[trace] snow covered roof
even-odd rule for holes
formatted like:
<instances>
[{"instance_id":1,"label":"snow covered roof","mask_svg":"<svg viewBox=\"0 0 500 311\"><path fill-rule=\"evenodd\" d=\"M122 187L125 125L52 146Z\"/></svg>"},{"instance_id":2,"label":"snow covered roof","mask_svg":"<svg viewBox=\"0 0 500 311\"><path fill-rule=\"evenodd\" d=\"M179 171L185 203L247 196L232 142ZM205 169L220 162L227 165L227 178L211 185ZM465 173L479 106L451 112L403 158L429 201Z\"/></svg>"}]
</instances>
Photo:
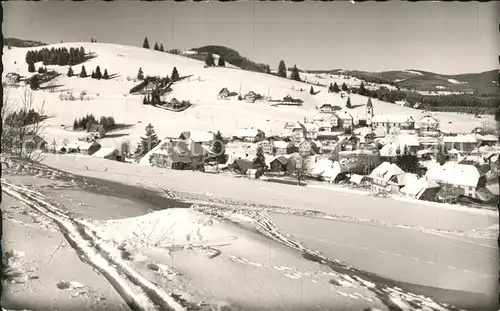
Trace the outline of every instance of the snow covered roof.
<instances>
[{"instance_id":1,"label":"snow covered roof","mask_svg":"<svg viewBox=\"0 0 500 311\"><path fill-rule=\"evenodd\" d=\"M361 184L362 180L363 180L364 176L356 174L352 174L349 180L351 182L357 184Z\"/></svg>"},{"instance_id":2,"label":"snow covered roof","mask_svg":"<svg viewBox=\"0 0 500 311\"><path fill-rule=\"evenodd\" d=\"M256 128L252 127L250 128L242 128L235 130L232 134L233 137L240 137L238 138L247 137L256 137L259 133L260 130Z\"/></svg>"},{"instance_id":3,"label":"snow covered roof","mask_svg":"<svg viewBox=\"0 0 500 311\"><path fill-rule=\"evenodd\" d=\"M399 145L394 143L389 143L381 148L379 152L381 157L392 157L397 156L397 152L398 148L401 152L401 149Z\"/></svg>"},{"instance_id":4,"label":"snow covered roof","mask_svg":"<svg viewBox=\"0 0 500 311\"><path fill-rule=\"evenodd\" d=\"M118 149L111 147L105 147L101 148L96 152L92 155L92 157L103 158L107 156L111 155L115 153L118 153Z\"/></svg>"},{"instance_id":5,"label":"snow covered roof","mask_svg":"<svg viewBox=\"0 0 500 311\"><path fill-rule=\"evenodd\" d=\"M353 120L353 118L351 114L349 112L345 111L343 112L345 113L341 113L337 116L341 119L344 120Z\"/></svg>"},{"instance_id":6,"label":"snow covered roof","mask_svg":"<svg viewBox=\"0 0 500 311\"><path fill-rule=\"evenodd\" d=\"M190 139L195 142L210 142L214 140L214 134L210 132L194 131L186 131L181 133L180 137L186 139Z\"/></svg>"},{"instance_id":7,"label":"snow covered roof","mask_svg":"<svg viewBox=\"0 0 500 311\"><path fill-rule=\"evenodd\" d=\"M274 140L273 145L275 148L284 149L288 148L289 144L288 142L282 141L275 141Z\"/></svg>"},{"instance_id":8,"label":"snow covered roof","mask_svg":"<svg viewBox=\"0 0 500 311\"><path fill-rule=\"evenodd\" d=\"M402 193L413 196L418 199L423 194L426 189L433 188L439 188L438 184L425 178L419 178L410 180L409 181L404 187L403 186L400 190Z\"/></svg>"},{"instance_id":9,"label":"snow covered roof","mask_svg":"<svg viewBox=\"0 0 500 311\"><path fill-rule=\"evenodd\" d=\"M448 143L477 143L477 139L472 135L468 134L468 135L446 136L443 137L443 142Z\"/></svg>"},{"instance_id":10,"label":"snow covered roof","mask_svg":"<svg viewBox=\"0 0 500 311\"><path fill-rule=\"evenodd\" d=\"M435 118L434 117L429 115L426 115L422 117L419 121L419 123L430 123L439 124L439 121Z\"/></svg>"},{"instance_id":11,"label":"snow covered roof","mask_svg":"<svg viewBox=\"0 0 500 311\"><path fill-rule=\"evenodd\" d=\"M386 182L388 182L393 176L406 173L401 169L396 164L387 162L382 162L378 167L373 170L369 177L374 178L378 178L382 179Z\"/></svg>"},{"instance_id":12,"label":"snow covered roof","mask_svg":"<svg viewBox=\"0 0 500 311\"><path fill-rule=\"evenodd\" d=\"M321 121L323 122L318 122L317 125L318 128L331 128L332 126L332 124L331 123L326 121Z\"/></svg>"},{"instance_id":13,"label":"snow covered roof","mask_svg":"<svg viewBox=\"0 0 500 311\"><path fill-rule=\"evenodd\" d=\"M491 141L496 142L500 139L497 136L490 134L486 135L477 135L478 140L487 141Z\"/></svg>"},{"instance_id":14,"label":"snow covered roof","mask_svg":"<svg viewBox=\"0 0 500 311\"><path fill-rule=\"evenodd\" d=\"M95 145L101 146L100 145L98 142L94 141L92 142L80 142L78 145L79 149L83 150L87 150L91 147Z\"/></svg>"},{"instance_id":15,"label":"snow covered roof","mask_svg":"<svg viewBox=\"0 0 500 311\"><path fill-rule=\"evenodd\" d=\"M477 167L473 165L463 164L459 164L455 162L446 162L443 166L436 165L428 169L426 175L429 179L439 183L439 182L447 184L457 185L471 187L476 187L478 183L479 179L483 174L479 171Z\"/></svg>"},{"instance_id":16,"label":"snow covered roof","mask_svg":"<svg viewBox=\"0 0 500 311\"><path fill-rule=\"evenodd\" d=\"M381 114L377 114L372 117L372 123L405 123L414 122L414 120L412 116L406 115L391 115Z\"/></svg>"},{"instance_id":17,"label":"snow covered roof","mask_svg":"<svg viewBox=\"0 0 500 311\"><path fill-rule=\"evenodd\" d=\"M399 135L397 135L394 140L395 143L400 145L413 147L421 145L420 144L417 136L413 135L409 135L401 134Z\"/></svg>"}]
</instances>

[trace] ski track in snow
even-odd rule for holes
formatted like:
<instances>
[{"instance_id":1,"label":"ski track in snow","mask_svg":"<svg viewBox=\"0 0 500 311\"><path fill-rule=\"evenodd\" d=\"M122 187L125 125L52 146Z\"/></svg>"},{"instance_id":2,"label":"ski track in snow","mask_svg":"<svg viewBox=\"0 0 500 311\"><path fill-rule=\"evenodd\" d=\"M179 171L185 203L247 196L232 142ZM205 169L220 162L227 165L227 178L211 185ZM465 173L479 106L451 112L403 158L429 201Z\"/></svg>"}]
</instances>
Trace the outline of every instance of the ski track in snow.
<instances>
[{"instance_id":1,"label":"ski track in snow","mask_svg":"<svg viewBox=\"0 0 500 311\"><path fill-rule=\"evenodd\" d=\"M100 271L111 283L129 305L133 309L146 311L151 310L170 310L177 311L186 310L184 307L168 295L125 264L117 255L117 251L113 249L94 234L87 226L86 221L73 219L49 203L39 198L43 196L33 191L26 191L26 188L13 185L2 179L2 191L24 203L51 219L55 222L73 247L83 253L79 256L85 262Z\"/></svg>"}]
</instances>

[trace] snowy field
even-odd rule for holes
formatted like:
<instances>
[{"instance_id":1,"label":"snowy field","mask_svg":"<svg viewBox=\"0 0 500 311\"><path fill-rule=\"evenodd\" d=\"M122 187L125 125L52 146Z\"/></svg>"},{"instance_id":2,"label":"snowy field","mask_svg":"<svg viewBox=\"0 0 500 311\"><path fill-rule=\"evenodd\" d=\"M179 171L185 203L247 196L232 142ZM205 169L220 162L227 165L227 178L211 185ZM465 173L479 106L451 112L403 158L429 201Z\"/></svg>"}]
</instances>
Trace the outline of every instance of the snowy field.
<instances>
[{"instance_id":1,"label":"snowy field","mask_svg":"<svg viewBox=\"0 0 500 311\"><path fill-rule=\"evenodd\" d=\"M152 123L160 137L175 136L186 130L215 131L219 130L225 135L238 128L254 126L260 128L269 135L282 133L284 122L315 118L318 114L317 107L327 103L340 106L345 110L346 99L337 94L328 94L326 88L316 87L317 95L309 95L310 85L260 73L250 72L232 68L205 68L202 62L179 55L175 55L134 47L110 44L94 43L66 43L47 46L50 48L83 46L87 52L95 53L96 57L84 63L88 74L99 65L102 70L107 69L110 75L118 75L110 80L97 80L89 78L67 77L68 66L46 66L50 70L54 70L62 74L51 83L59 86L56 92L35 91L35 100L37 105L44 103L44 111L49 115L47 133L47 141L71 140L83 134L69 131L74 119L91 113L97 116L113 116L117 123L131 126L115 133L101 142L103 146L119 145L121 141L130 140L134 145L144 133L144 128L148 123ZM130 89L139 83L135 78L140 66L146 75L169 76L174 66L178 69L180 75L189 77L173 85L173 90L167 97L190 101L195 105L182 112L172 112L150 106L142 106L142 96L128 94ZM225 86L231 91L239 92L240 88L242 94L253 91L275 99L280 99L287 95L304 100L303 107L272 107L265 102L248 103L234 99L224 100L217 100L217 93ZM490 118L477 119L470 115L438 112L434 114L440 119L443 131L450 132L468 132ZM4 52L3 62L5 68L3 76L13 71L25 77L30 76L25 61L26 48L13 48ZM422 111L372 99L375 114L408 114L417 120L423 115ZM365 118L367 97L354 94L350 96L353 109L347 109L355 118ZM6 88L11 104L18 104L23 88ZM340 86L343 82L352 86L360 81L351 77L341 76L337 82ZM77 99L73 101L61 100L61 92L72 92ZM80 72L81 64L73 68L76 75ZM86 93L83 100L79 99L81 91ZM36 63L37 69L42 63Z\"/></svg>"},{"instance_id":2,"label":"snowy field","mask_svg":"<svg viewBox=\"0 0 500 311\"><path fill-rule=\"evenodd\" d=\"M172 208L150 212L140 216L134 216L122 211L121 217L108 220L88 218L94 208L110 209L120 213L120 204L106 198L97 199L76 195L80 192L100 193L125 199L126 194L111 185L107 186L39 165L25 165L21 162L6 160L8 175L2 179L2 191L10 198L1 208L9 211L7 221L13 231L9 232L7 250L11 252L11 267L18 270L23 267L25 282L14 282L5 288L9 298L9 307L26 308L32 306L25 296L29 290L40 297L50 293L56 300L46 309L70 306L81 306L92 310L96 301L105 300L111 309L125 309L111 288L117 292L129 306L149 310L282 310L302 310L314 306L314 310L363 310L370 307L385 310L428 310L432 311L459 310L451 306L437 303L425 297L406 292L382 279L376 278L303 246L289 237L274 224L264 211L244 204L215 199L197 199L165 189L164 195L179 204L190 203L190 208ZM97 272L73 269L49 277L33 259L35 249L29 248L17 239L28 236L43 250L42 254L62 266L75 265L76 255ZM59 248L44 236L62 231L68 244L61 240ZM64 189L73 191L54 197L49 192ZM23 221L22 217L36 219L36 223ZM24 227L23 231L14 231L14 226ZM31 236L30 230L38 230L35 236ZM101 282L105 277L110 284ZM38 300L43 305L49 302Z\"/></svg>"}]
</instances>

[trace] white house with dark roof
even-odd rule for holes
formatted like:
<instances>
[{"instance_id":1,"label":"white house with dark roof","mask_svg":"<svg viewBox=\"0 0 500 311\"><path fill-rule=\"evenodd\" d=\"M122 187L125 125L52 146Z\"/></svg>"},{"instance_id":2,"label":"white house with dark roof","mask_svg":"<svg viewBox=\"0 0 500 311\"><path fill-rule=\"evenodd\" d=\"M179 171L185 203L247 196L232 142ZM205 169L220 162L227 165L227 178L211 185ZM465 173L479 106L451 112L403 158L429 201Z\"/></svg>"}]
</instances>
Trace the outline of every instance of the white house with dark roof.
<instances>
[{"instance_id":1,"label":"white house with dark roof","mask_svg":"<svg viewBox=\"0 0 500 311\"><path fill-rule=\"evenodd\" d=\"M396 115L382 114L377 114L372 117L371 124L373 128L382 127L388 129L394 128L403 129L413 129L415 125L415 122L412 116L408 115L400 115L394 114Z\"/></svg>"},{"instance_id":2,"label":"white house with dark roof","mask_svg":"<svg viewBox=\"0 0 500 311\"><path fill-rule=\"evenodd\" d=\"M479 190L486 187L486 177L475 165L461 164L454 162L447 162L441 166L442 165L434 165L427 170L426 177L431 180L450 190L458 196L461 195L477 199L482 199Z\"/></svg>"},{"instance_id":3,"label":"white house with dark roof","mask_svg":"<svg viewBox=\"0 0 500 311\"><path fill-rule=\"evenodd\" d=\"M248 142L257 142L262 140L266 137L264 131L254 127L249 127L251 128L241 128L234 131L231 135L233 139L236 139Z\"/></svg>"},{"instance_id":4,"label":"white house with dark roof","mask_svg":"<svg viewBox=\"0 0 500 311\"><path fill-rule=\"evenodd\" d=\"M347 128L352 128L354 124L354 120L352 116L349 112L345 111L341 112L338 115L342 128L346 129Z\"/></svg>"}]
</instances>

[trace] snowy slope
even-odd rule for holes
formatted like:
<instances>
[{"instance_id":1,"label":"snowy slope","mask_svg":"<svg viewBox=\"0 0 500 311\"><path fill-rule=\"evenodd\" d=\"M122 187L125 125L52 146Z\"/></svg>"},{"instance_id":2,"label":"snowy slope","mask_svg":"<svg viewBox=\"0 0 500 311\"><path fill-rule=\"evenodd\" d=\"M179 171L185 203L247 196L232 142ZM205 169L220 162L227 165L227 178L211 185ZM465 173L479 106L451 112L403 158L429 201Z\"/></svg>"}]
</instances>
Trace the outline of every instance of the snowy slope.
<instances>
[{"instance_id":1,"label":"snowy slope","mask_svg":"<svg viewBox=\"0 0 500 311\"><path fill-rule=\"evenodd\" d=\"M310 119L318 115L316 108L326 102L345 108L346 98L342 99L339 95L328 94L326 88L314 86L317 95L309 95L310 85L266 74L247 71L235 68L204 68L204 63L187 57L135 47L111 44L82 42L84 43L66 43L47 46L51 48L83 46L87 52L95 53L96 57L84 63L88 75L99 65L102 72L106 68L110 75L117 75L113 80L97 80L89 78L67 77L68 66L46 66L62 74L53 83L60 86L57 91L52 93L40 90L35 92L37 105L44 101L44 109L50 117L47 136L50 142L53 138L60 141L66 138L70 140L83 134L65 130L63 126L72 125L74 118L90 113L98 116L113 116L117 123L133 125L112 138L105 138L102 142L103 146L117 146L121 141L128 140L136 144L148 123L152 123L155 127L159 137L178 136L180 132L186 130L215 131L220 130L224 135L238 128L254 126L260 128L268 134L277 134L282 132L284 122L302 120L306 117ZM142 97L138 95L130 95L129 90L140 82L135 80L140 66L146 75L170 75L175 65L180 75L189 77L173 85L173 91L167 96L190 101L195 105L184 111L176 113L153 107L142 105ZM301 99L305 102L302 107L271 107L265 102L248 103L234 99L224 100L217 100L217 94L225 86L231 91L245 93L253 91L275 99L280 99L287 95ZM27 51L34 48L18 48L10 50L4 49L4 76L10 72L16 72L25 77L29 77L25 56ZM475 119L471 116L446 113L437 113L443 124L450 125L458 124L458 129L465 131L481 125L483 119ZM421 111L374 100L375 113L409 114L417 118L421 115ZM367 98L359 95L351 95L351 101L354 108L348 111L355 117L364 117ZM71 91L78 99L80 92L85 91L87 99L71 101L61 100L60 95L61 91ZM356 85L360 80L342 76L333 78L340 86L344 81L351 86ZM8 90L10 99L14 102L19 99L22 88ZM76 75L80 72L81 65L72 67ZM36 63L37 70L42 63Z\"/></svg>"}]
</instances>

